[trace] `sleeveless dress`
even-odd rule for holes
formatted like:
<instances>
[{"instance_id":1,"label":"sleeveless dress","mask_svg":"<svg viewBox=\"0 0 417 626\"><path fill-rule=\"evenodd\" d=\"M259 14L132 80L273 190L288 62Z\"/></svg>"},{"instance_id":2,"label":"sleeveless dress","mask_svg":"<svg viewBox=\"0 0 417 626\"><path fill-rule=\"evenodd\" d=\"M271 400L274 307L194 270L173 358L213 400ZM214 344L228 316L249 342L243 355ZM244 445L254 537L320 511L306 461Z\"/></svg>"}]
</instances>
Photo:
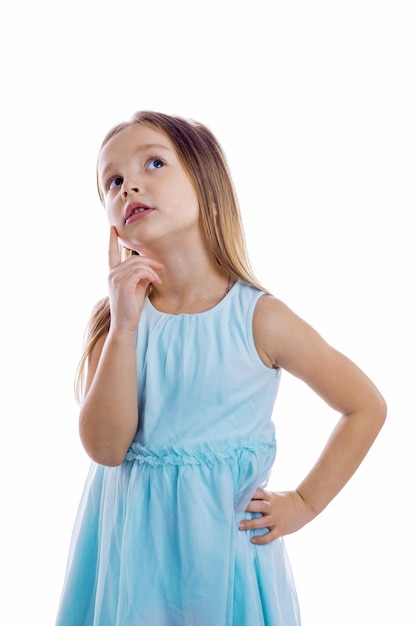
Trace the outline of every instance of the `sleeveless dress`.
<instances>
[{"instance_id":1,"label":"sleeveless dress","mask_svg":"<svg viewBox=\"0 0 417 626\"><path fill-rule=\"evenodd\" d=\"M56 626L300 626L297 597L290 566L282 538L259 547L249 542L255 531L239 531L240 519L258 515L244 512L255 489L266 484L276 454L275 431L271 418L281 372L264 366L255 348L252 327L254 309L263 292L238 281L216 306L202 313L173 315L159 312L146 300L137 333L137 354L139 421L137 433L122 465L108 468L92 462L75 523Z\"/></svg>"}]
</instances>

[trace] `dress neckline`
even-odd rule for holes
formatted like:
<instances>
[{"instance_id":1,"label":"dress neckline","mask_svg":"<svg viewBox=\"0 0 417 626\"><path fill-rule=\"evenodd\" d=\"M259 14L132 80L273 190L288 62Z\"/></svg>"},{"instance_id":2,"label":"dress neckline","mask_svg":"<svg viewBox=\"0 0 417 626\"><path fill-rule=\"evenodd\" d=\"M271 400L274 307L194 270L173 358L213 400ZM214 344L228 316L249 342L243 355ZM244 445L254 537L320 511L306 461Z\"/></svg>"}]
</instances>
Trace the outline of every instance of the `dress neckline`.
<instances>
[{"instance_id":1,"label":"dress neckline","mask_svg":"<svg viewBox=\"0 0 417 626\"><path fill-rule=\"evenodd\" d=\"M216 311L224 305L224 303L228 301L234 291L236 286L239 281L237 280L227 289L224 295L216 304L209 308L205 310L199 312L191 313L170 313L162 311L154 306L148 296L145 301L145 305L152 310L152 311L160 316L175 318L188 317L195 317L207 315L212 313Z\"/></svg>"}]
</instances>

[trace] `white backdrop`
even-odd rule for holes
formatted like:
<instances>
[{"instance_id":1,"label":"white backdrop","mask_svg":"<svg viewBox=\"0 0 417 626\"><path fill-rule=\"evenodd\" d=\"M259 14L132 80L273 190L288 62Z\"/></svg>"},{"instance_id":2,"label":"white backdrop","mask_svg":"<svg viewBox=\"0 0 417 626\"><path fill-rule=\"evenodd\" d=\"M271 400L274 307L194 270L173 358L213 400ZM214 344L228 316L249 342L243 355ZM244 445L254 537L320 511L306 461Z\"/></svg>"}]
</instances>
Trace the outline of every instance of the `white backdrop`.
<instances>
[{"instance_id":1,"label":"white backdrop","mask_svg":"<svg viewBox=\"0 0 417 626\"><path fill-rule=\"evenodd\" d=\"M3 499L0 566L3 583L0 622L12 626L33 623L53 626L73 521L89 462L78 439L73 379L91 306L106 292L107 258L107 223L95 190L95 161L99 144L109 127L140 109L153 109L198 119L214 130L228 156L240 200L252 263L261 281L363 368L381 389L389 405L388 421L367 458L351 482L320 517L287 540L301 604L304 626L361 626L416 623L415 454L416 251L415 247L417 110L416 77L416 19L413 2L381 0L266 2L214 0L204 3L181 0L154 3L129 0L61 3L23 1L4 8L0 36L1 54L2 266L1 345L2 374L1 467ZM284 375L274 418L278 430L279 452L270 487L291 489L301 480L318 455L337 417L296 380Z\"/></svg>"}]
</instances>

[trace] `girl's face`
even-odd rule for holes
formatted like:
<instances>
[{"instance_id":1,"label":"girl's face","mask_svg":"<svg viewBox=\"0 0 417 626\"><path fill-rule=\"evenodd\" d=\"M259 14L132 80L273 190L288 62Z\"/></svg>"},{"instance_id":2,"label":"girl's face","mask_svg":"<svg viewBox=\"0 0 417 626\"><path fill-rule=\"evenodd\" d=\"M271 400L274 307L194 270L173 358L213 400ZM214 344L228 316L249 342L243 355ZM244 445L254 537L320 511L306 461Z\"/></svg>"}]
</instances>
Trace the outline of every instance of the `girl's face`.
<instances>
[{"instance_id":1,"label":"girl's face","mask_svg":"<svg viewBox=\"0 0 417 626\"><path fill-rule=\"evenodd\" d=\"M198 199L193 186L180 161L170 140L162 133L152 128L139 124L135 124L123 130L110 139L100 152L98 164L99 183L103 196L105 207L110 223L115 226L123 245L138 251L154 246L165 248L172 245L176 248L192 241L193 236L201 239Z\"/></svg>"}]
</instances>

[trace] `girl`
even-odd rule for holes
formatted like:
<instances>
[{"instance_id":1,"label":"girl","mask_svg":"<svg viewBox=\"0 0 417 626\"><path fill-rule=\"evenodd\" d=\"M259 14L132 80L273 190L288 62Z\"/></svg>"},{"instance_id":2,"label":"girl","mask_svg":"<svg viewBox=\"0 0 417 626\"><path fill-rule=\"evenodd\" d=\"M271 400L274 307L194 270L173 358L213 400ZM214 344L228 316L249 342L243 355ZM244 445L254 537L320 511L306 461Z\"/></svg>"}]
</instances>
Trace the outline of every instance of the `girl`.
<instances>
[{"instance_id":1,"label":"girl","mask_svg":"<svg viewBox=\"0 0 417 626\"><path fill-rule=\"evenodd\" d=\"M260 285L250 270L236 198L223 152L211 132L201 124L154 112L140 112L107 133L98 157L98 189L110 223L109 266L109 295L93 310L79 378L81 388L80 439L93 462L76 521L56 626L298 626L300 621L297 598L282 536L297 531L320 513L356 471L382 426L386 415L385 401L367 376L347 358L328 345L316 331ZM302 379L341 415L316 465L294 490L276 493L264 489L275 457L274 427L271 418L282 368Z\"/></svg>"}]
</instances>

